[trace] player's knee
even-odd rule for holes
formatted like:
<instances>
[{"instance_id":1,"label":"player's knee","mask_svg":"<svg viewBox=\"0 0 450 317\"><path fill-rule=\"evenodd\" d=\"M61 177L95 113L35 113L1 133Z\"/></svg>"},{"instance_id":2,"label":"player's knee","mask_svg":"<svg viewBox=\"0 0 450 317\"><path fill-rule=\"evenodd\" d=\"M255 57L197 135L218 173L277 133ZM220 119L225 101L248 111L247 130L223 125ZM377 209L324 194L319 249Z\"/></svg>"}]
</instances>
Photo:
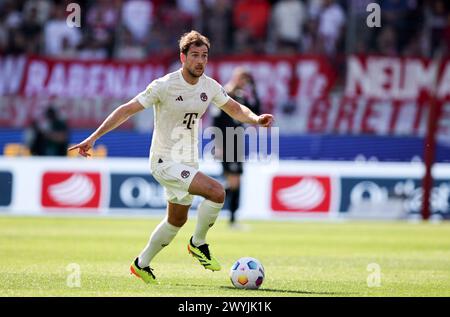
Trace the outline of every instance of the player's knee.
<instances>
[{"instance_id":1,"label":"player's knee","mask_svg":"<svg viewBox=\"0 0 450 317\"><path fill-rule=\"evenodd\" d=\"M222 185L218 184L212 187L210 196L208 199L216 203L223 203L225 200L225 191Z\"/></svg>"},{"instance_id":2,"label":"player's knee","mask_svg":"<svg viewBox=\"0 0 450 317\"><path fill-rule=\"evenodd\" d=\"M186 223L188 218L187 215L173 215L169 217L168 222L172 225L177 227L181 227Z\"/></svg>"}]
</instances>

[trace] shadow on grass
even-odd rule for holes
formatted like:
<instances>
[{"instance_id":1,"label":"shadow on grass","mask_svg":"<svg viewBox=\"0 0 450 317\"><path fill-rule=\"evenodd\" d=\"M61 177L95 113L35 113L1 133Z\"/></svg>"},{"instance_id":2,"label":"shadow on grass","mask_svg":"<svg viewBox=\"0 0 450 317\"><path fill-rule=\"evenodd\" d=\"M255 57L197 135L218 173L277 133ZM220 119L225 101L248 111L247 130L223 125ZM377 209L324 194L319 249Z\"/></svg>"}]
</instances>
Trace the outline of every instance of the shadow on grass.
<instances>
[{"instance_id":1,"label":"shadow on grass","mask_svg":"<svg viewBox=\"0 0 450 317\"><path fill-rule=\"evenodd\" d=\"M290 294L294 294L317 295L333 295L337 296L342 295L355 295L355 293L341 292L328 292L310 291L292 290L278 289L260 288L262 289L254 290L247 290L243 289L240 291L247 292L252 292L256 291L263 294L264 293L268 292L272 292ZM212 288L212 286L210 285L192 284L173 284L176 286L184 286L182 287L190 286L197 287ZM218 288L222 289L231 290L240 290L236 288L231 286L221 286Z\"/></svg>"},{"instance_id":2,"label":"shadow on grass","mask_svg":"<svg viewBox=\"0 0 450 317\"><path fill-rule=\"evenodd\" d=\"M259 292L275 292L279 293L296 294L320 295L349 295L352 293L338 292L319 292L311 291L291 290L272 289L266 288L262 288L257 290ZM233 290L237 289L231 286L220 286L220 288ZM249 291L247 290L246 290L244 291Z\"/></svg>"}]
</instances>

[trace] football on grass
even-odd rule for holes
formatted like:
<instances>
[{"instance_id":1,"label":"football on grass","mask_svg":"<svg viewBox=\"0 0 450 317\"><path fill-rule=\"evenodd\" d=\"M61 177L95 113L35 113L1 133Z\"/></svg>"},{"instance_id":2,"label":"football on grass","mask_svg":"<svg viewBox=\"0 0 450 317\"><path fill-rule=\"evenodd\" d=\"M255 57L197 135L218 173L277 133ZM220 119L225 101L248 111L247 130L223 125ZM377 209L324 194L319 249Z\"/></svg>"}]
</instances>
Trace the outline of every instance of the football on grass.
<instances>
[{"instance_id":1,"label":"football on grass","mask_svg":"<svg viewBox=\"0 0 450 317\"><path fill-rule=\"evenodd\" d=\"M237 260L232 266L230 272L230 278L232 283L236 288L247 289L258 289L263 282L265 277L264 268L259 260L251 257L244 257Z\"/></svg>"}]
</instances>

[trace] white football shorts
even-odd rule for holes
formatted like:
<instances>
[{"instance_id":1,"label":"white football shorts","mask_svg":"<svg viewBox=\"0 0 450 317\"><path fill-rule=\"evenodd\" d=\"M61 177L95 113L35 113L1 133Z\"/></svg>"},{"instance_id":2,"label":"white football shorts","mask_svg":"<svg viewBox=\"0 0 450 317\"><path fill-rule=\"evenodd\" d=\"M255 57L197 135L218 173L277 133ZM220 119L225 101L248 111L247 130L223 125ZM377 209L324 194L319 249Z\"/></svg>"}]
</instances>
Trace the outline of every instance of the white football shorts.
<instances>
[{"instance_id":1,"label":"white football shorts","mask_svg":"<svg viewBox=\"0 0 450 317\"><path fill-rule=\"evenodd\" d=\"M160 185L164 187L167 201L178 204L185 205L191 205L194 198L188 191L190 185L194 177L198 171L198 164L187 165L158 158L156 158L150 161L150 169L153 177L158 181Z\"/></svg>"}]
</instances>

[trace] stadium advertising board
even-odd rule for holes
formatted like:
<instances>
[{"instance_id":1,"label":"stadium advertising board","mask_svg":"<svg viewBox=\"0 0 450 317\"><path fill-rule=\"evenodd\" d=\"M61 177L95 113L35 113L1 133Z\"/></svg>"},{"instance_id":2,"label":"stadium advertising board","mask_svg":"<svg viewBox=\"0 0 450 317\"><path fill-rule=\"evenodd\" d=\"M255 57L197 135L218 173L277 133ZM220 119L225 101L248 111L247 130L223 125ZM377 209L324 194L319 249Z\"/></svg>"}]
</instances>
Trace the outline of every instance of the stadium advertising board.
<instances>
[{"instance_id":1,"label":"stadium advertising board","mask_svg":"<svg viewBox=\"0 0 450 317\"><path fill-rule=\"evenodd\" d=\"M110 178L109 205L109 211L118 213L123 212L148 212L149 210L158 211L165 210L167 203L164 188L148 173L145 174L141 173L118 173L111 173ZM191 206L194 210L202 200L200 197L195 196ZM208 170L206 174L217 179L220 178L218 174Z\"/></svg>"},{"instance_id":2,"label":"stadium advertising board","mask_svg":"<svg viewBox=\"0 0 450 317\"><path fill-rule=\"evenodd\" d=\"M11 172L7 171L0 171L0 210L2 210L2 207L7 207L11 204L12 200L12 196L13 176Z\"/></svg>"},{"instance_id":3,"label":"stadium advertising board","mask_svg":"<svg viewBox=\"0 0 450 317\"><path fill-rule=\"evenodd\" d=\"M166 209L166 201L164 191L157 181L150 174L123 174L113 173L111 175L110 200L109 207L112 209L125 209L129 208L138 209Z\"/></svg>"},{"instance_id":4,"label":"stadium advertising board","mask_svg":"<svg viewBox=\"0 0 450 317\"><path fill-rule=\"evenodd\" d=\"M326 213L330 212L332 189L330 177L322 177L310 175L306 176L297 176L291 175L289 176L276 176L272 179L271 202L271 209L275 212L305 212Z\"/></svg>"},{"instance_id":5,"label":"stadium advertising board","mask_svg":"<svg viewBox=\"0 0 450 317\"><path fill-rule=\"evenodd\" d=\"M50 208L54 210L63 211L69 209L77 208L81 211L98 210L100 203L100 197L102 192L101 179L100 173L96 172L85 172L81 171L65 172L59 172L47 171L42 175L41 198L41 203L44 208Z\"/></svg>"},{"instance_id":6,"label":"stadium advertising board","mask_svg":"<svg viewBox=\"0 0 450 317\"><path fill-rule=\"evenodd\" d=\"M341 198L339 210L344 214L351 217L357 217L392 218L405 218L413 215L420 216L423 201L422 194L421 179L413 178L363 177L341 177ZM450 178L448 179L436 179L432 190L431 199L431 210L433 215L438 215L445 219L450 219Z\"/></svg>"},{"instance_id":7,"label":"stadium advertising board","mask_svg":"<svg viewBox=\"0 0 450 317\"><path fill-rule=\"evenodd\" d=\"M250 162L246 164L241 181L241 205L237 216L242 219L294 219L311 218L318 219L359 218L398 219L418 215L421 207L421 179L424 169L421 163L283 161L282 161L275 163ZM0 158L0 206L15 214L75 213L103 215L110 214L126 214L161 215L165 212L166 204L164 190L149 174L148 159L95 159L89 160L73 158ZM434 216L450 219L450 164L436 164L433 173L437 179L434 184L431 203ZM221 164L205 161L200 164L201 171L220 180ZM202 198L196 197L192 205L193 212Z\"/></svg>"},{"instance_id":8,"label":"stadium advertising board","mask_svg":"<svg viewBox=\"0 0 450 317\"><path fill-rule=\"evenodd\" d=\"M130 158L124 159L96 159L88 160L80 158L68 158L20 157L12 159L0 156L0 208L7 206L9 211L16 214L69 213L96 214L121 213L163 214L166 208L166 202L163 188L154 180L149 171L148 160L144 158L134 159ZM204 162L199 169L207 175L220 179L221 166L217 163L211 162ZM194 210L202 200L197 196L191 204ZM14 200L12 196L12 179L14 179Z\"/></svg>"}]
</instances>

